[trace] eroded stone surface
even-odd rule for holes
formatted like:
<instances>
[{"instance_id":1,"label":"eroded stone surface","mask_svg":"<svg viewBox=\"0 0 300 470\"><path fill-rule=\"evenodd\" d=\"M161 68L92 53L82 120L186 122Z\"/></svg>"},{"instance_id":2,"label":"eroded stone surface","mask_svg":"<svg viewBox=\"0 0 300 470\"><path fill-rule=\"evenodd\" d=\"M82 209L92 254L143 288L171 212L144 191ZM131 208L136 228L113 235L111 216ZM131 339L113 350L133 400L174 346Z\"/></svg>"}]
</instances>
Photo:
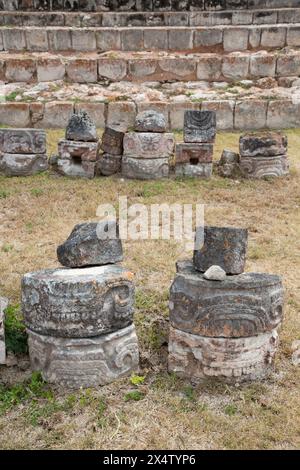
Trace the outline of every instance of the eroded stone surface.
<instances>
[{"instance_id":1,"label":"eroded stone surface","mask_svg":"<svg viewBox=\"0 0 300 470\"><path fill-rule=\"evenodd\" d=\"M213 111L201 111L189 110L184 112L184 141L187 143L199 142L200 143L207 143L214 142L216 134L216 113Z\"/></svg>"},{"instance_id":2,"label":"eroded stone surface","mask_svg":"<svg viewBox=\"0 0 300 470\"><path fill-rule=\"evenodd\" d=\"M213 144L208 144L186 143L177 143L176 146L175 156L176 160L176 164L181 163L188 163L193 165L199 163L211 163L213 156Z\"/></svg>"},{"instance_id":3,"label":"eroded stone surface","mask_svg":"<svg viewBox=\"0 0 300 470\"><path fill-rule=\"evenodd\" d=\"M222 154L217 168L219 175L221 176L230 178L239 176L240 174L240 166L239 168L240 155L230 150L225 149Z\"/></svg>"},{"instance_id":4,"label":"eroded stone surface","mask_svg":"<svg viewBox=\"0 0 300 470\"><path fill-rule=\"evenodd\" d=\"M132 157L142 159L160 159L168 157L172 155L174 151L175 143L173 134L169 133L139 132L141 133L130 132L125 134L124 139L124 155L128 157Z\"/></svg>"},{"instance_id":5,"label":"eroded stone surface","mask_svg":"<svg viewBox=\"0 0 300 470\"><path fill-rule=\"evenodd\" d=\"M228 276L222 281L217 282L205 279L204 275L195 270L191 261L177 263L177 273L170 290L170 322L173 327L193 334L211 337L224 337L233 338L253 336L271 331L279 326L283 318L283 289L281 276L258 273L245 273L234 276Z\"/></svg>"},{"instance_id":6,"label":"eroded stone surface","mask_svg":"<svg viewBox=\"0 0 300 470\"><path fill-rule=\"evenodd\" d=\"M257 156L253 157L241 157L240 164L240 168L243 176L247 178L255 178L259 179L269 177L276 177L287 176L289 173L289 161L286 155L278 156L270 157L272 156L262 157Z\"/></svg>"},{"instance_id":7,"label":"eroded stone surface","mask_svg":"<svg viewBox=\"0 0 300 470\"><path fill-rule=\"evenodd\" d=\"M119 156L123 154L123 147L124 133L121 131L108 127L106 127L103 134L101 144L101 148L105 154L115 155Z\"/></svg>"},{"instance_id":8,"label":"eroded stone surface","mask_svg":"<svg viewBox=\"0 0 300 470\"><path fill-rule=\"evenodd\" d=\"M212 378L231 383L240 382L262 378L268 375L271 370L278 344L278 335L276 330L256 336L244 338L212 338L190 334L171 327L169 339L169 350L168 367L169 371L183 377L195 380L200 380Z\"/></svg>"},{"instance_id":9,"label":"eroded stone surface","mask_svg":"<svg viewBox=\"0 0 300 470\"><path fill-rule=\"evenodd\" d=\"M199 163L193 164L187 163L183 163L181 164L176 164L175 169L175 175L179 177L191 177L206 178L210 178L212 174L212 163Z\"/></svg>"},{"instance_id":10,"label":"eroded stone surface","mask_svg":"<svg viewBox=\"0 0 300 470\"><path fill-rule=\"evenodd\" d=\"M167 125L165 117L163 114L153 110L147 110L137 114L135 122L135 130L139 132L147 132L164 133L167 129Z\"/></svg>"},{"instance_id":11,"label":"eroded stone surface","mask_svg":"<svg viewBox=\"0 0 300 470\"><path fill-rule=\"evenodd\" d=\"M165 178L169 176L169 158L132 158L124 155L122 159L122 174L125 178L146 180L153 179L158 179Z\"/></svg>"},{"instance_id":12,"label":"eroded stone surface","mask_svg":"<svg viewBox=\"0 0 300 470\"><path fill-rule=\"evenodd\" d=\"M121 168L122 156L120 155L113 155L105 153L104 154L100 156L99 160L97 163L97 173L102 175L105 176L110 176L114 174L119 173L121 172Z\"/></svg>"},{"instance_id":13,"label":"eroded stone surface","mask_svg":"<svg viewBox=\"0 0 300 470\"><path fill-rule=\"evenodd\" d=\"M29 351L32 369L41 372L44 379L48 382L71 388L94 387L111 382L138 370L139 364L139 355L137 338L134 326L130 325L115 332L91 338L60 338L42 335L27 329L28 337Z\"/></svg>"},{"instance_id":14,"label":"eroded stone surface","mask_svg":"<svg viewBox=\"0 0 300 470\"><path fill-rule=\"evenodd\" d=\"M58 173L64 176L75 177L89 178L90 179L94 178L96 169L96 162L85 161L81 161L78 159L75 161L68 159L64 159L58 158L56 168Z\"/></svg>"},{"instance_id":15,"label":"eroded stone surface","mask_svg":"<svg viewBox=\"0 0 300 470\"><path fill-rule=\"evenodd\" d=\"M0 155L0 172L6 176L28 176L48 170L48 162L46 154L11 154L5 153Z\"/></svg>"},{"instance_id":16,"label":"eroded stone surface","mask_svg":"<svg viewBox=\"0 0 300 470\"><path fill-rule=\"evenodd\" d=\"M67 140L83 141L88 142L88 141L95 142L98 140L96 127L95 124L89 116L85 111L80 111L73 114L70 119L67 126L66 130L66 134L65 136Z\"/></svg>"},{"instance_id":17,"label":"eroded stone surface","mask_svg":"<svg viewBox=\"0 0 300 470\"><path fill-rule=\"evenodd\" d=\"M123 260L122 244L119 235L119 230L118 225L114 219L110 221L83 223L75 226L67 240L57 248L57 254L59 262L66 267L76 267L102 265L115 263Z\"/></svg>"},{"instance_id":18,"label":"eroded stone surface","mask_svg":"<svg viewBox=\"0 0 300 470\"><path fill-rule=\"evenodd\" d=\"M59 156L62 159L72 160L75 164L79 164L83 161L87 161L94 162L97 160L98 156L99 145L98 142L83 142L61 139L58 144L58 148Z\"/></svg>"},{"instance_id":19,"label":"eroded stone surface","mask_svg":"<svg viewBox=\"0 0 300 470\"><path fill-rule=\"evenodd\" d=\"M134 296L133 274L120 266L111 265L98 267L75 269L54 269L25 274L22 280L22 309L26 326L37 333L54 336L72 338L91 337L109 333L132 324Z\"/></svg>"},{"instance_id":20,"label":"eroded stone surface","mask_svg":"<svg viewBox=\"0 0 300 470\"><path fill-rule=\"evenodd\" d=\"M0 297L0 364L5 364L6 360L6 351L5 340L4 321L4 311L8 305L8 301L5 297Z\"/></svg>"},{"instance_id":21,"label":"eroded stone surface","mask_svg":"<svg viewBox=\"0 0 300 470\"><path fill-rule=\"evenodd\" d=\"M45 131L36 129L0 129L0 149L3 153L16 154L46 154L46 135Z\"/></svg>"},{"instance_id":22,"label":"eroded stone surface","mask_svg":"<svg viewBox=\"0 0 300 470\"><path fill-rule=\"evenodd\" d=\"M202 247L195 246L194 257L194 263L195 269L201 272L205 272L211 265L217 265L224 269L227 274L239 274L243 272L245 264L247 247L248 231L245 229L226 227L216 227L204 226L204 242ZM199 227L197 230L197 235L196 240L199 240L199 234L203 231L203 227Z\"/></svg>"},{"instance_id":23,"label":"eroded stone surface","mask_svg":"<svg viewBox=\"0 0 300 470\"><path fill-rule=\"evenodd\" d=\"M223 269L218 266L213 265L204 273L203 277L208 280L219 281L223 281L225 278L226 280L226 273Z\"/></svg>"},{"instance_id":24,"label":"eroded stone surface","mask_svg":"<svg viewBox=\"0 0 300 470\"><path fill-rule=\"evenodd\" d=\"M266 132L264 133L259 133L247 134L240 137L240 155L243 157L265 157L272 156L270 157L285 155L287 151L288 142L286 136L280 133L270 132Z\"/></svg>"}]
</instances>

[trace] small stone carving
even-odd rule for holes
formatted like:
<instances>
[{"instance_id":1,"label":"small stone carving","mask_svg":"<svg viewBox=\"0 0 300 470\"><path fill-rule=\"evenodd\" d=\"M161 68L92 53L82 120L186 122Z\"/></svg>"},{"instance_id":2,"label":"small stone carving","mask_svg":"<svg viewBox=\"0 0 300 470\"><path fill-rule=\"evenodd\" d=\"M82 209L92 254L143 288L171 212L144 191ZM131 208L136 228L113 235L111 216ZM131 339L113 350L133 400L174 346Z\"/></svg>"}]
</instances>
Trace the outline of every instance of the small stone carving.
<instances>
[{"instance_id":1,"label":"small stone carving","mask_svg":"<svg viewBox=\"0 0 300 470\"><path fill-rule=\"evenodd\" d=\"M167 125L165 117L163 114L152 110L146 110L148 111L141 112L136 116L135 125L135 130L138 132L148 132L163 133L167 131Z\"/></svg>"},{"instance_id":2,"label":"small stone carving","mask_svg":"<svg viewBox=\"0 0 300 470\"><path fill-rule=\"evenodd\" d=\"M57 253L58 259L62 265L69 267L76 267L102 265L115 263L123 260L122 244L120 239L118 226L115 220L110 221L85 223L76 225L67 240L57 248Z\"/></svg>"},{"instance_id":3,"label":"small stone carving","mask_svg":"<svg viewBox=\"0 0 300 470\"><path fill-rule=\"evenodd\" d=\"M208 280L218 281L222 281L226 279L226 273L221 267L213 265L204 273L203 277Z\"/></svg>"},{"instance_id":4,"label":"small stone carving","mask_svg":"<svg viewBox=\"0 0 300 470\"><path fill-rule=\"evenodd\" d=\"M88 388L106 384L138 370L139 358L138 344L134 324L114 332L91 338L63 338L41 335L28 330L28 341L30 358L33 370L41 371L43 378L49 382L70 388Z\"/></svg>"},{"instance_id":5,"label":"small stone carving","mask_svg":"<svg viewBox=\"0 0 300 470\"><path fill-rule=\"evenodd\" d=\"M195 269L201 272L205 272L211 265L217 265L224 269L227 274L239 274L243 272L245 264L248 234L247 230L227 227L211 227L208 226L204 227L204 242L202 248L195 247L194 256L194 263ZM203 231L203 227L199 227L197 230L197 240L200 232Z\"/></svg>"},{"instance_id":6,"label":"small stone carving","mask_svg":"<svg viewBox=\"0 0 300 470\"><path fill-rule=\"evenodd\" d=\"M224 177L231 178L237 177L240 176L240 165L239 167L240 158L239 154L232 151L228 150L225 149L223 152L217 167L219 175Z\"/></svg>"},{"instance_id":7,"label":"small stone carving","mask_svg":"<svg viewBox=\"0 0 300 470\"><path fill-rule=\"evenodd\" d=\"M4 321L4 311L8 305L8 301L6 298L0 297L0 364L5 364L6 362L6 351L5 340Z\"/></svg>"},{"instance_id":8,"label":"small stone carving","mask_svg":"<svg viewBox=\"0 0 300 470\"><path fill-rule=\"evenodd\" d=\"M207 143L214 142L216 134L216 113L213 111L199 111L189 110L185 111L184 118L184 142L189 143Z\"/></svg>"},{"instance_id":9,"label":"small stone carving","mask_svg":"<svg viewBox=\"0 0 300 470\"><path fill-rule=\"evenodd\" d=\"M204 144L206 143L201 144L177 143L176 146L175 156L176 158L176 165L181 164L188 163L192 165L196 165L198 163L211 163L213 158L213 144Z\"/></svg>"},{"instance_id":10,"label":"small stone carving","mask_svg":"<svg viewBox=\"0 0 300 470\"><path fill-rule=\"evenodd\" d=\"M108 127L106 127L102 137L101 148L102 149L104 153L112 155L121 156L123 153L123 147L124 133L118 130Z\"/></svg>"},{"instance_id":11,"label":"small stone carving","mask_svg":"<svg viewBox=\"0 0 300 470\"><path fill-rule=\"evenodd\" d=\"M94 123L87 113L81 110L80 112L73 114L70 119L67 126L66 131L66 140L76 141L93 142L97 142L98 139L96 127Z\"/></svg>"},{"instance_id":12,"label":"small stone carving","mask_svg":"<svg viewBox=\"0 0 300 470\"><path fill-rule=\"evenodd\" d=\"M168 157L172 155L174 151L175 142L173 134L169 133L164 133L144 132L138 133L130 132L125 134L124 141L124 155L128 157L134 158L147 159L164 158Z\"/></svg>"}]
</instances>

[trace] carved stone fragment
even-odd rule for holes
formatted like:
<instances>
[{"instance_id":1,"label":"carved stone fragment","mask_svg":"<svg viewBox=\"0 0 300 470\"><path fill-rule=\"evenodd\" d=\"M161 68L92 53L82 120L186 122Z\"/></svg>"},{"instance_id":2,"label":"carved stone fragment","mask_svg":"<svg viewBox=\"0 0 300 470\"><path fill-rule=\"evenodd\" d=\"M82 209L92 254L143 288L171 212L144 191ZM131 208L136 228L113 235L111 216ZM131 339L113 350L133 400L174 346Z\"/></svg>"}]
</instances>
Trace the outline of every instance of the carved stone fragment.
<instances>
[{"instance_id":1,"label":"carved stone fragment","mask_svg":"<svg viewBox=\"0 0 300 470\"><path fill-rule=\"evenodd\" d=\"M166 158L172 155L174 151L175 142L173 134L169 133L156 133L144 132L138 133L130 132L125 134L124 139L124 156L142 159L161 159Z\"/></svg>"},{"instance_id":2,"label":"carved stone fragment","mask_svg":"<svg viewBox=\"0 0 300 470\"><path fill-rule=\"evenodd\" d=\"M3 153L14 154L46 154L46 134L44 130L32 129L0 129L0 149Z\"/></svg>"},{"instance_id":3,"label":"carved stone fragment","mask_svg":"<svg viewBox=\"0 0 300 470\"><path fill-rule=\"evenodd\" d=\"M44 335L50 335L58 337L75 338L91 337L106 334L132 324L134 296L133 274L120 266L106 266L76 269L54 269L25 274L22 280L22 309L26 326L31 330Z\"/></svg>"},{"instance_id":4,"label":"carved stone fragment","mask_svg":"<svg viewBox=\"0 0 300 470\"><path fill-rule=\"evenodd\" d=\"M122 159L122 174L125 178L146 180L153 179L159 179L168 177L169 173L169 158L132 158L124 155Z\"/></svg>"},{"instance_id":5,"label":"carved stone fragment","mask_svg":"<svg viewBox=\"0 0 300 470\"><path fill-rule=\"evenodd\" d=\"M67 126L66 131L66 136L65 136L67 140L83 141L87 142L90 141L95 142L98 140L96 127L95 124L89 116L85 111L80 111L80 112L73 114L70 119Z\"/></svg>"},{"instance_id":6,"label":"carved stone fragment","mask_svg":"<svg viewBox=\"0 0 300 470\"><path fill-rule=\"evenodd\" d=\"M101 148L103 152L111 155L115 155L119 156L123 154L123 145L124 133L122 132L109 127L106 127L102 137Z\"/></svg>"},{"instance_id":7,"label":"carved stone fragment","mask_svg":"<svg viewBox=\"0 0 300 470\"><path fill-rule=\"evenodd\" d=\"M70 388L88 388L106 384L138 370L139 360L138 344L134 325L130 325L115 332L91 338L60 338L43 335L28 330L28 341L30 358L33 370L41 372L44 379L51 383Z\"/></svg>"},{"instance_id":8,"label":"carved stone fragment","mask_svg":"<svg viewBox=\"0 0 300 470\"><path fill-rule=\"evenodd\" d=\"M121 169L122 156L120 155L112 155L107 153L103 153L105 154L101 155L97 163L97 174L100 174L106 176L110 176L117 173L120 173Z\"/></svg>"},{"instance_id":9,"label":"carved stone fragment","mask_svg":"<svg viewBox=\"0 0 300 470\"><path fill-rule=\"evenodd\" d=\"M58 144L59 159L65 159L70 160L74 162L74 164L79 164L83 161L95 162L98 158L98 154L99 146L98 142L85 142L73 141L61 139Z\"/></svg>"},{"instance_id":10,"label":"carved stone fragment","mask_svg":"<svg viewBox=\"0 0 300 470\"><path fill-rule=\"evenodd\" d=\"M57 256L61 264L67 267L77 267L101 265L110 264L122 261L123 259L122 243L119 237L119 227L115 220L109 220L111 221L83 223L75 226L67 240L57 248Z\"/></svg>"},{"instance_id":11,"label":"carved stone fragment","mask_svg":"<svg viewBox=\"0 0 300 470\"><path fill-rule=\"evenodd\" d=\"M240 163L240 167L242 175L247 178L255 178L260 179L268 177L278 177L287 176L289 173L289 161L286 155L278 156L270 157L272 156L262 157L258 156L252 157L241 157Z\"/></svg>"},{"instance_id":12,"label":"carved stone fragment","mask_svg":"<svg viewBox=\"0 0 300 470\"><path fill-rule=\"evenodd\" d=\"M240 168L239 164L240 160L240 156L239 154L232 151L228 150L225 149L222 154L219 162L218 163L217 170L219 175L223 177L226 177L231 178L240 176Z\"/></svg>"},{"instance_id":13,"label":"carved stone fragment","mask_svg":"<svg viewBox=\"0 0 300 470\"><path fill-rule=\"evenodd\" d=\"M176 176L181 177L181 176L188 177L209 178L211 177L212 173L212 163L199 163L193 164L187 163L183 163L181 164L176 164L175 168L175 172Z\"/></svg>"},{"instance_id":14,"label":"carved stone fragment","mask_svg":"<svg viewBox=\"0 0 300 470\"><path fill-rule=\"evenodd\" d=\"M193 143L195 144L185 143L177 143L175 153L176 164L187 163L192 165L196 165L199 163L211 163L213 158L213 144L201 144Z\"/></svg>"},{"instance_id":15,"label":"carved stone fragment","mask_svg":"<svg viewBox=\"0 0 300 470\"><path fill-rule=\"evenodd\" d=\"M262 133L245 134L240 137L240 155L243 157L268 157L281 156L286 154L287 152L288 141L286 136L280 133L274 132L266 132Z\"/></svg>"},{"instance_id":16,"label":"carved stone fragment","mask_svg":"<svg viewBox=\"0 0 300 470\"><path fill-rule=\"evenodd\" d=\"M193 268L192 261L177 263L178 272L172 284L170 291L170 322L173 327L195 335L200 335L210 337L219 337L234 338L255 336L263 333L270 332L279 326L283 319L283 289L281 276L258 273L245 273L235 276L228 276L222 281L217 282L207 279Z\"/></svg>"},{"instance_id":17,"label":"carved stone fragment","mask_svg":"<svg viewBox=\"0 0 300 470\"><path fill-rule=\"evenodd\" d=\"M0 152L0 174L4 174L6 176L28 176L48 170L48 162L46 154L10 154L6 153L2 154Z\"/></svg>"},{"instance_id":18,"label":"carved stone fragment","mask_svg":"<svg viewBox=\"0 0 300 470\"><path fill-rule=\"evenodd\" d=\"M184 142L189 143L199 142L200 143L207 143L214 142L216 134L216 113L213 111L201 111L189 110L184 112Z\"/></svg>"},{"instance_id":19,"label":"carved stone fragment","mask_svg":"<svg viewBox=\"0 0 300 470\"><path fill-rule=\"evenodd\" d=\"M239 274L243 272L245 264L248 234L247 230L243 229L227 227L214 227L204 226L204 238L202 247L195 246L194 256L193 260L195 269L201 272L205 272L211 265L219 265L228 274ZM196 245L200 239L200 235L203 231L203 227L197 228Z\"/></svg>"},{"instance_id":20,"label":"carved stone fragment","mask_svg":"<svg viewBox=\"0 0 300 470\"><path fill-rule=\"evenodd\" d=\"M138 132L147 132L164 133L167 129L167 125L165 117L163 114L153 110L149 110L138 113L136 117L135 124L135 130Z\"/></svg>"}]
</instances>

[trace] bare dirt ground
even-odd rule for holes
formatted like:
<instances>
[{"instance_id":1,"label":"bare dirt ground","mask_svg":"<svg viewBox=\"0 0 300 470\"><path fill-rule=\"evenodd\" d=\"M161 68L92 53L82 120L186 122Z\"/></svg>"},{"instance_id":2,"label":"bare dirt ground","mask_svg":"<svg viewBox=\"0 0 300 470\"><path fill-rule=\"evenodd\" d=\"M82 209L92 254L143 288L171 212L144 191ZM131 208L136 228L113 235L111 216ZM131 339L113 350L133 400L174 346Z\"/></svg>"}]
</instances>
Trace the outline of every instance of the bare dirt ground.
<instances>
[{"instance_id":1,"label":"bare dirt ground","mask_svg":"<svg viewBox=\"0 0 300 470\"><path fill-rule=\"evenodd\" d=\"M22 367L0 367L0 382L13 387L10 392L0 388L0 448L150 449L293 449L300 447L300 369L291 364L292 342L300 339L299 239L300 231L300 130L288 131L290 147L291 174L289 178L265 181L228 180L215 176L209 181L193 180L170 180L154 182L126 181L116 177L95 179L90 181L57 177L47 174L26 178L0 178L0 293L16 306L20 301L20 279L24 272L58 266L55 247L66 238L75 224L82 221L97 220L96 209L99 204L110 202L117 207L119 196L127 196L129 205L137 202L146 204L167 202L202 203L206 204L205 223L248 227L250 240L246 270L282 274L286 291L284 324L280 332L281 342L273 376L266 381L235 387L220 385L201 385L195 386L166 373L166 348L168 324L168 290L175 271L175 262L181 254L181 245L172 241L125 241L125 264L136 273L137 294L135 319L140 343L143 383L135 385L128 379L94 390L72 392L55 387L47 387L41 392L33 386L21 391L15 386L31 374L23 360ZM214 157L218 159L223 148L237 148L239 134L218 134ZM57 139L63 133L51 131L49 135L49 151L55 151Z\"/></svg>"}]
</instances>

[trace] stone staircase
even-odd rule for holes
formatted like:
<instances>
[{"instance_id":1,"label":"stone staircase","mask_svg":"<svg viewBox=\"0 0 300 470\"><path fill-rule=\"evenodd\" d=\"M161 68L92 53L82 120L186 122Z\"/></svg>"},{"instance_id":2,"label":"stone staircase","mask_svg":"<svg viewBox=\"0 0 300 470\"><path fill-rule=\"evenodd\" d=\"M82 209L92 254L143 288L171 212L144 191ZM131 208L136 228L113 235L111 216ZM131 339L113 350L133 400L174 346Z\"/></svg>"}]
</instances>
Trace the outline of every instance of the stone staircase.
<instances>
[{"instance_id":1,"label":"stone staircase","mask_svg":"<svg viewBox=\"0 0 300 470\"><path fill-rule=\"evenodd\" d=\"M182 128L184 109L214 109L218 111L218 128L223 129L254 129L268 127L300 127L300 0L218 0L50 0L0 0L0 123L8 126L65 127L62 121L73 108L88 108L100 127L111 120L111 116L119 113L125 124L130 125L137 110L151 108L164 110L171 128Z\"/></svg>"}]
</instances>

